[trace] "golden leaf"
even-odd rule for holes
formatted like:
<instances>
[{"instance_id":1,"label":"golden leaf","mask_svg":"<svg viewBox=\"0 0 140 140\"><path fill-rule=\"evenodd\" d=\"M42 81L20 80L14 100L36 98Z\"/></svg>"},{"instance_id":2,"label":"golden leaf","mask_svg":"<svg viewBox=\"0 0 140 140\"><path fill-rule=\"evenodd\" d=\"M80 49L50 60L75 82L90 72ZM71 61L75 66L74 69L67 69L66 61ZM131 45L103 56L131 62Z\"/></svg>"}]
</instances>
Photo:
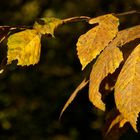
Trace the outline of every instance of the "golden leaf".
<instances>
[{"instance_id":1,"label":"golden leaf","mask_svg":"<svg viewBox=\"0 0 140 140\"><path fill-rule=\"evenodd\" d=\"M60 114L60 118L59 116L60 119L63 113L69 105L74 99L80 90L83 89L87 84L89 82L84 79L80 84L75 90L69 98L65 105L64 106Z\"/></svg>"},{"instance_id":2,"label":"golden leaf","mask_svg":"<svg viewBox=\"0 0 140 140\"><path fill-rule=\"evenodd\" d=\"M119 66L123 59L123 56L121 51L117 47L110 44L109 46L105 48L98 58L93 66L90 76L89 91L89 98L92 103L98 108L104 111L105 111L105 105L101 99L101 93L99 92L100 84L105 77L110 73L112 74Z\"/></svg>"},{"instance_id":3,"label":"golden leaf","mask_svg":"<svg viewBox=\"0 0 140 140\"><path fill-rule=\"evenodd\" d=\"M105 15L101 16L92 19L88 22L91 24L98 23L98 25L90 30L86 33L80 36L77 43L77 49L78 53L77 53L80 60L80 62L82 65L82 69L84 69L88 63L90 63L96 56L100 54L100 53L113 39L117 34L118 32L118 27L119 23L118 18L110 14Z\"/></svg>"},{"instance_id":4,"label":"golden leaf","mask_svg":"<svg viewBox=\"0 0 140 140\"><path fill-rule=\"evenodd\" d=\"M40 53L41 47L40 40L41 36L38 34L36 30L26 30L19 32L12 35L8 38L8 44L8 62L6 63L10 64L13 60L18 60L18 64L16 65L22 65L20 66L28 65L26 66L30 65L38 63L38 62L40 58Z\"/></svg>"},{"instance_id":5,"label":"golden leaf","mask_svg":"<svg viewBox=\"0 0 140 140\"><path fill-rule=\"evenodd\" d=\"M118 77L115 87L115 99L116 105L118 109L122 114L126 120L128 120L136 132L137 132L137 129L136 124L138 115L140 111L140 85L139 87L140 79L140 43L133 51L128 58L125 63Z\"/></svg>"},{"instance_id":6,"label":"golden leaf","mask_svg":"<svg viewBox=\"0 0 140 140\"><path fill-rule=\"evenodd\" d=\"M54 31L57 27L63 23L64 22L60 19L56 18L42 18L37 21L39 22L36 21L33 27L33 28L39 32L39 33L44 34L52 34L50 35L54 36Z\"/></svg>"}]
</instances>

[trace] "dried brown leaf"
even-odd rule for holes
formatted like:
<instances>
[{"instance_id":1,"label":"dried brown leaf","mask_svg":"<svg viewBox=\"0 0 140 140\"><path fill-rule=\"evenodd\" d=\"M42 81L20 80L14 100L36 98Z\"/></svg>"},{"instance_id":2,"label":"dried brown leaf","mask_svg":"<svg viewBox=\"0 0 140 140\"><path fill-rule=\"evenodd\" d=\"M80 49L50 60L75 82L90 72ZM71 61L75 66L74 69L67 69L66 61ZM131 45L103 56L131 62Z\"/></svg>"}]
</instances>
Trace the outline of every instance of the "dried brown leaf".
<instances>
[{"instance_id":1,"label":"dried brown leaf","mask_svg":"<svg viewBox=\"0 0 140 140\"><path fill-rule=\"evenodd\" d=\"M87 84L89 82L88 80L87 82L85 78L75 90L69 98L65 104L60 114L60 118L59 116L60 119L62 115L71 102L72 102L80 90L84 88Z\"/></svg>"},{"instance_id":2,"label":"dried brown leaf","mask_svg":"<svg viewBox=\"0 0 140 140\"><path fill-rule=\"evenodd\" d=\"M140 79L140 43L133 51L128 58L125 63L118 77L115 87L115 99L116 105L118 109L122 114L126 120L128 120L136 132L137 132L137 128L136 126L137 122L137 118L140 111L140 85L139 87Z\"/></svg>"},{"instance_id":3,"label":"dried brown leaf","mask_svg":"<svg viewBox=\"0 0 140 140\"><path fill-rule=\"evenodd\" d=\"M100 16L96 18L91 19L89 22L91 24L98 23L98 25L90 30L86 33L80 36L77 43L77 49L78 53L77 53L80 60L80 62L82 65L82 69L84 69L88 63L89 63L98 55L99 55L102 50L108 45L110 41L112 41L114 37L115 37L118 32L118 27L119 23L118 18L110 14L108 14L106 15Z\"/></svg>"}]
</instances>

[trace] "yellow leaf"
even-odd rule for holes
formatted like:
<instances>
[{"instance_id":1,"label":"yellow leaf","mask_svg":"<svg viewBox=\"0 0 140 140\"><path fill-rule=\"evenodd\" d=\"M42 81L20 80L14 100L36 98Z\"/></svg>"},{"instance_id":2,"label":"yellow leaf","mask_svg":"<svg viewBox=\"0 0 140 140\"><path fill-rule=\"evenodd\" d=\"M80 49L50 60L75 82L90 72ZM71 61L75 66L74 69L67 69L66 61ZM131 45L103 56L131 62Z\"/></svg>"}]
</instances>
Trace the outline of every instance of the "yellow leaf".
<instances>
[{"instance_id":1,"label":"yellow leaf","mask_svg":"<svg viewBox=\"0 0 140 140\"><path fill-rule=\"evenodd\" d=\"M120 122L119 126L121 127L119 128L123 127L126 122L129 122L127 120L123 118Z\"/></svg>"},{"instance_id":2,"label":"yellow leaf","mask_svg":"<svg viewBox=\"0 0 140 140\"><path fill-rule=\"evenodd\" d=\"M118 27L119 23L118 18L110 14L105 15L101 16L94 18L89 21L90 24L98 23L98 25L93 28L86 33L80 36L77 43L77 49L78 53L77 53L80 60L80 62L82 65L82 69L84 69L88 63L90 63L96 56L100 54L100 53L113 39L117 34L118 32Z\"/></svg>"},{"instance_id":3,"label":"yellow leaf","mask_svg":"<svg viewBox=\"0 0 140 140\"><path fill-rule=\"evenodd\" d=\"M6 63L10 64L13 60L18 60L18 64L16 65L22 65L20 66L28 65L26 66L30 65L38 63L38 62L40 58L40 53L41 47L40 40L41 36L38 34L36 30L26 30L19 32L12 35L8 38L8 44L8 62Z\"/></svg>"},{"instance_id":4,"label":"yellow leaf","mask_svg":"<svg viewBox=\"0 0 140 140\"><path fill-rule=\"evenodd\" d=\"M135 40L136 39L140 38L140 25L139 25L126 29L119 31L115 39L114 45L120 47L121 47L126 44L130 42Z\"/></svg>"},{"instance_id":5,"label":"yellow leaf","mask_svg":"<svg viewBox=\"0 0 140 140\"><path fill-rule=\"evenodd\" d=\"M87 84L89 82L84 79L80 84L75 90L69 98L65 105L64 106L60 114L60 118L59 116L60 119L63 113L69 105L74 99L80 90L83 89Z\"/></svg>"},{"instance_id":6,"label":"yellow leaf","mask_svg":"<svg viewBox=\"0 0 140 140\"><path fill-rule=\"evenodd\" d=\"M118 77L115 87L115 99L116 105L118 109L124 117L124 118L128 120L136 132L137 132L137 126L136 128L137 118L140 111L140 84L139 86L140 80L140 43L133 51L128 58L125 63Z\"/></svg>"},{"instance_id":7,"label":"yellow leaf","mask_svg":"<svg viewBox=\"0 0 140 140\"><path fill-rule=\"evenodd\" d=\"M105 48L98 58L93 66L90 76L89 91L89 98L92 103L98 108L104 111L105 111L105 105L101 99L101 93L99 92L100 84L105 77L110 73L112 74L119 66L123 59L122 52L115 46L111 44L109 46Z\"/></svg>"},{"instance_id":8,"label":"yellow leaf","mask_svg":"<svg viewBox=\"0 0 140 140\"><path fill-rule=\"evenodd\" d=\"M39 33L44 34L52 34L50 35L54 36L54 31L57 27L63 23L64 22L60 19L56 18L41 18L41 20L40 18L38 22L36 21L33 27L33 28L39 32Z\"/></svg>"}]
</instances>

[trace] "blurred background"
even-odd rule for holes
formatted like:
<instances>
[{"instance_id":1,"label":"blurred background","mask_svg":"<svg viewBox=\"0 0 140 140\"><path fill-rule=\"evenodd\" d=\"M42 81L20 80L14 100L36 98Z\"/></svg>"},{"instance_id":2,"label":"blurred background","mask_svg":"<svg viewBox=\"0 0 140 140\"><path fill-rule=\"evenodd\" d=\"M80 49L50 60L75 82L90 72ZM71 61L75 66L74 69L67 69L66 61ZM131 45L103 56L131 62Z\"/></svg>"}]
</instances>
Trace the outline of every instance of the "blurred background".
<instances>
[{"instance_id":1,"label":"blurred background","mask_svg":"<svg viewBox=\"0 0 140 140\"><path fill-rule=\"evenodd\" d=\"M84 77L81 71L81 67L76 52L76 43L79 36L87 31L91 26L82 22L77 23L72 23L59 28L55 33L55 38L50 38L42 37L42 49L40 61L37 65L26 67L17 67L13 65L9 67L7 71L0 75L0 140L74 140L102 140L102 128L104 121L104 113L94 108L88 99L88 88L85 88L75 99L64 113L60 122L58 119L63 106L71 94ZM66 0L0 0L0 25L10 25L14 26L18 25L32 25L37 18L44 17L50 17L65 18L84 15L93 17L109 13L119 13L134 10L140 10L140 0ZM120 29L129 27L140 24L140 16L135 14L121 17ZM140 139L140 135L136 134L131 127L127 132L122 135L121 139L135 140ZM2 53L3 49L0 50Z\"/></svg>"}]
</instances>

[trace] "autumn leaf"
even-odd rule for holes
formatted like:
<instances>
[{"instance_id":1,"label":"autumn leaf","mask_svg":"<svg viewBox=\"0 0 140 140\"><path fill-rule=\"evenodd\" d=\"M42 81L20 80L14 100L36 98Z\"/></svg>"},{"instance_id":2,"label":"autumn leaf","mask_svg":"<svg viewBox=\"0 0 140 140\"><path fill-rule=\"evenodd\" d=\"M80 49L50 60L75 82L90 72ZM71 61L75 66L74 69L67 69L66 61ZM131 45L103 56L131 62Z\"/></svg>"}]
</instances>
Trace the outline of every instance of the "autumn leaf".
<instances>
[{"instance_id":1,"label":"autumn leaf","mask_svg":"<svg viewBox=\"0 0 140 140\"><path fill-rule=\"evenodd\" d=\"M100 84L105 77L110 73L112 74L119 66L123 59L122 52L117 47L110 44L109 46L105 48L98 58L93 66L90 76L89 91L89 98L93 105L102 110L105 111L105 105L101 99L101 93L99 92Z\"/></svg>"},{"instance_id":2,"label":"autumn leaf","mask_svg":"<svg viewBox=\"0 0 140 140\"><path fill-rule=\"evenodd\" d=\"M75 90L69 98L65 105L64 106L60 114L60 118L59 116L60 119L63 113L69 105L74 99L80 90L84 88L88 83L90 81L86 81L86 80L85 78Z\"/></svg>"},{"instance_id":3,"label":"autumn leaf","mask_svg":"<svg viewBox=\"0 0 140 140\"><path fill-rule=\"evenodd\" d=\"M106 15L100 16L96 18L91 19L89 22L91 24L99 23L98 24L98 25L93 28L86 33L80 36L77 43L77 53L80 60L80 62L82 65L82 69L84 69L88 63L90 63L96 56L100 54L100 53L113 39L117 34L118 32L119 19L114 16L110 14L108 14Z\"/></svg>"},{"instance_id":4,"label":"autumn leaf","mask_svg":"<svg viewBox=\"0 0 140 140\"><path fill-rule=\"evenodd\" d=\"M41 45L40 40L41 36L38 34L36 30L31 30L27 29L27 30L22 31L14 34L9 37L8 40L8 56L7 54L8 62L6 63L10 64L13 60L18 60L17 66L18 65L22 65L20 66L28 65L26 66L30 65L38 63L38 62L40 58L40 53Z\"/></svg>"},{"instance_id":5,"label":"autumn leaf","mask_svg":"<svg viewBox=\"0 0 140 140\"><path fill-rule=\"evenodd\" d=\"M115 99L116 105L118 109L122 114L126 120L128 120L136 132L137 132L137 127L136 127L138 115L140 111L140 88L139 84L140 82L140 43L133 51L128 58L125 63L118 77L115 87Z\"/></svg>"},{"instance_id":6,"label":"autumn leaf","mask_svg":"<svg viewBox=\"0 0 140 140\"><path fill-rule=\"evenodd\" d=\"M54 31L57 27L63 23L64 22L60 19L56 18L42 18L37 21L39 22L36 21L33 27L33 28L39 32L39 33L44 34L52 34L50 35L54 36Z\"/></svg>"}]
</instances>

